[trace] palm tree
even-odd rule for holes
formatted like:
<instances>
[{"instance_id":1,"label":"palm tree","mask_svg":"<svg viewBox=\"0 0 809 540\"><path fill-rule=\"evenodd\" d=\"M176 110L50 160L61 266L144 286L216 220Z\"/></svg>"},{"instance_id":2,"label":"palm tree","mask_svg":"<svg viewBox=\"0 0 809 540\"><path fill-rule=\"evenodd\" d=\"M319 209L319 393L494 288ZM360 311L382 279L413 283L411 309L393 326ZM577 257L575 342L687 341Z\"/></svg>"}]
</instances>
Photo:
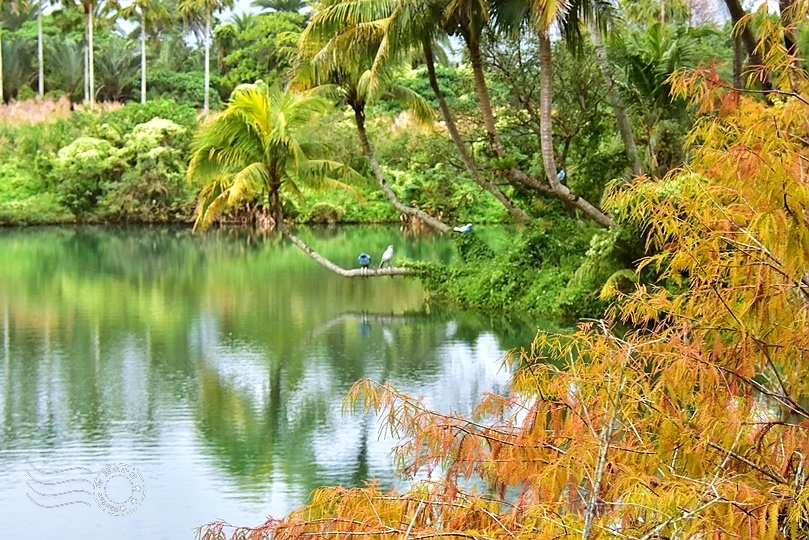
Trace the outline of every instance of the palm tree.
<instances>
[{"instance_id":1,"label":"palm tree","mask_svg":"<svg viewBox=\"0 0 809 540\"><path fill-rule=\"evenodd\" d=\"M181 0L179 4L180 13L187 19L198 32L202 34L204 49L204 101L203 103L204 115L208 115L210 107L210 53L212 33L212 21L214 13L233 6L235 0Z\"/></svg>"},{"instance_id":2,"label":"palm tree","mask_svg":"<svg viewBox=\"0 0 809 540\"><path fill-rule=\"evenodd\" d=\"M39 0L38 4L37 21L37 44L38 78L38 96L41 97L44 95L44 51L43 28L43 23L42 19L43 15L43 8L44 0Z\"/></svg>"},{"instance_id":3,"label":"palm tree","mask_svg":"<svg viewBox=\"0 0 809 540\"><path fill-rule=\"evenodd\" d=\"M473 181L490 193L502 203L517 220L526 221L531 219L523 210L513 203L497 185L483 177L465 143L438 84L435 69L435 56L441 51L439 42L447 37L442 22L445 2L441 0L394 0L371 5L361 0L323 3L312 24L321 27L317 32L323 38L342 31L352 21L373 21L374 17L384 21L384 35L370 71L374 72L380 64L397 57L405 58L410 51L419 52L427 67L428 79L438 102L440 111L452 140L459 152L462 162Z\"/></svg>"},{"instance_id":4,"label":"palm tree","mask_svg":"<svg viewBox=\"0 0 809 540\"><path fill-rule=\"evenodd\" d=\"M102 42L98 48L95 62L96 66L95 73L99 87L97 93L100 101L124 101L130 98L133 90L132 82L136 77L139 61L134 45L131 41L114 34Z\"/></svg>"},{"instance_id":5,"label":"palm tree","mask_svg":"<svg viewBox=\"0 0 809 540\"><path fill-rule=\"evenodd\" d=\"M347 184L332 176L349 177L354 171L340 163L322 157L327 155L327 149L310 137L308 130L313 115L324 112L329 108L328 102L319 97L271 88L262 83L240 85L233 93L225 110L202 125L196 136L188 172L189 179L205 183L200 194L194 230L204 230L220 212L255 193L264 193L275 225L285 232L280 195L283 189L297 194L301 185L349 188Z\"/></svg>"},{"instance_id":6,"label":"palm tree","mask_svg":"<svg viewBox=\"0 0 809 540\"><path fill-rule=\"evenodd\" d=\"M0 104L4 103L3 67L2 56L3 56L2 41L2 31L5 21L5 0L0 0Z\"/></svg>"},{"instance_id":7,"label":"palm tree","mask_svg":"<svg viewBox=\"0 0 809 540\"><path fill-rule=\"evenodd\" d=\"M549 1L545 0L493 0L493 10L499 25L508 30L520 29L526 21L537 35L539 46L541 95L540 100L540 139L542 159L550 194L577 207L602 227L611 227L612 219L600 209L570 191L557 174L554 152L553 139L552 107L553 91L552 50L550 33L554 27L558 28L566 40L574 47L581 38L580 31L581 27L609 10L609 3L598 0Z\"/></svg>"},{"instance_id":8,"label":"palm tree","mask_svg":"<svg viewBox=\"0 0 809 540\"><path fill-rule=\"evenodd\" d=\"M160 0L136 0L121 12L126 18L132 18L137 17L140 25L140 44L141 66L141 103L146 103L146 72L147 68L146 55L146 50L147 32L153 35L157 33L156 27L172 18L170 11L164 2Z\"/></svg>"},{"instance_id":9,"label":"palm tree","mask_svg":"<svg viewBox=\"0 0 809 540\"><path fill-rule=\"evenodd\" d=\"M253 0L250 6L258 8L263 12L298 12L307 7L307 2L300 0Z\"/></svg>"},{"instance_id":10,"label":"palm tree","mask_svg":"<svg viewBox=\"0 0 809 540\"><path fill-rule=\"evenodd\" d=\"M49 72L53 86L65 92L73 103L81 102L83 85L83 47L81 43L68 38L58 43L53 41L49 42L46 52L46 57L49 64Z\"/></svg>"},{"instance_id":11,"label":"palm tree","mask_svg":"<svg viewBox=\"0 0 809 540\"><path fill-rule=\"evenodd\" d=\"M409 89L393 83L392 62L375 62L382 37L373 24L356 23L345 28L339 36L330 37L328 15L321 12L313 17L311 23L304 31L300 40L301 60L292 84L304 88L319 88L331 92L352 109L363 152L370 163L381 189L396 209L403 214L417 218L438 231L448 232L450 227L420 209L404 205L389 186L370 142L366 128L366 106L380 97L384 92L394 97L422 121L432 120L432 111L420 95Z\"/></svg>"}]
</instances>

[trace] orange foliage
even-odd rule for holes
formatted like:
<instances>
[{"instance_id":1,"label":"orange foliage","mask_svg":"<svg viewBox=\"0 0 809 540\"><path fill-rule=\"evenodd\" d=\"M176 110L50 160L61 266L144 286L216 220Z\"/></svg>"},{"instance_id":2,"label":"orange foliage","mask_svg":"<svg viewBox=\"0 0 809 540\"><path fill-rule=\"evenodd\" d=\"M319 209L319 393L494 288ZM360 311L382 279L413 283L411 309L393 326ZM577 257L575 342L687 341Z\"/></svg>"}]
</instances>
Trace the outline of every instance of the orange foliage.
<instances>
[{"instance_id":1,"label":"orange foliage","mask_svg":"<svg viewBox=\"0 0 809 540\"><path fill-rule=\"evenodd\" d=\"M515 356L518 367L506 395L487 395L470 418L435 413L389 385L360 380L347 397L346 405L379 412L398 441L394 456L406 477L428 469L437 480L415 483L407 493L384 493L373 484L361 489L324 488L314 493L309 504L285 518L234 532L234 538L439 538L536 539L583 538L776 539L809 537L809 489L807 473L809 450L809 185L809 106L800 93L782 90L763 98L737 95L707 70L682 73L672 81L678 91L688 93L704 113L692 132L693 151L691 163L658 182L643 179L615 188L607 203L617 219L632 222L647 233L652 255L640 265L656 267L661 277L658 283L638 286L631 295L609 290L616 300L611 314L636 329L619 338L607 322L585 323L571 336L540 335L532 349ZM204 538L220 538L220 523L203 530ZM483 479L486 490L466 489L471 478Z\"/></svg>"}]
</instances>

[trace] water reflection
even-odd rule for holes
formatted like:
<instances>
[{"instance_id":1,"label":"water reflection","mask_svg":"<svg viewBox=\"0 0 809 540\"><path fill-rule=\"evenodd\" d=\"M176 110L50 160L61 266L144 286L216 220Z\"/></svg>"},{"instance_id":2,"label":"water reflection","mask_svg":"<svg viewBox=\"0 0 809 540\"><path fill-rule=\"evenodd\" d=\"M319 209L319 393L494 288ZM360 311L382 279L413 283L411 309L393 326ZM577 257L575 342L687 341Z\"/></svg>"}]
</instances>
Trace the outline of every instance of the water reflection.
<instances>
[{"instance_id":1,"label":"water reflection","mask_svg":"<svg viewBox=\"0 0 809 540\"><path fill-rule=\"evenodd\" d=\"M391 441L379 441L377 420L369 415L342 416L341 400L354 381L362 377L389 381L440 409L469 410L481 391L501 388L508 378L498 362L505 350L529 343L534 330L501 321L440 310L424 304L424 293L417 281L402 279L346 280L328 273L278 237L228 231L197 238L181 228L108 229L86 228L4 230L0 235L0 306L3 329L2 395L0 399L0 505L18 518L6 532L12 537L69 536L152 538L192 538L191 528L217 517L241 524L259 523L267 514L280 515L303 503L311 490L321 484L357 485L374 476L389 485L395 481L388 453ZM141 471L148 485L146 503L122 525L94 508L39 509L26 498L25 471L28 459L45 468L84 466L97 469L108 462L129 462ZM360 251L379 252L396 242L398 256L419 260L445 261L452 257L452 244L439 237L403 237L394 228L374 228L300 231L307 243L349 268Z\"/></svg>"}]
</instances>

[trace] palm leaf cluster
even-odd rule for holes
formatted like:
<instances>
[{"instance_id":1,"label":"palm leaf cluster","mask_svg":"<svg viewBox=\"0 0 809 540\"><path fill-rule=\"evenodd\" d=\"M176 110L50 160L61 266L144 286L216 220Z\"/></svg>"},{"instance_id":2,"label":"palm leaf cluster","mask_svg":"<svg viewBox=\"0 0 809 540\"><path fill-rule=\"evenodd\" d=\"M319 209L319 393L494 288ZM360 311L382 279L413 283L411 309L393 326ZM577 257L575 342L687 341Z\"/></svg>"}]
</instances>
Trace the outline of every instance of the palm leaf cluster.
<instances>
[{"instance_id":1,"label":"palm leaf cluster","mask_svg":"<svg viewBox=\"0 0 809 540\"><path fill-rule=\"evenodd\" d=\"M200 195L195 229L205 229L223 210L258 194L265 196L277 225L283 222L283 211L279 196L282 191L298 196L303 185L314 188L331 187L351 189L346 182L354 173L351 169L342 164L327 158L328 148L313 136L309 129L312 116L327 111L328 102L317 96L284 91L259 83L239 86L231 97L226 110L202 125L196 138L188 173L189 178L205 183Z\"/></svg>"}]
</instances>

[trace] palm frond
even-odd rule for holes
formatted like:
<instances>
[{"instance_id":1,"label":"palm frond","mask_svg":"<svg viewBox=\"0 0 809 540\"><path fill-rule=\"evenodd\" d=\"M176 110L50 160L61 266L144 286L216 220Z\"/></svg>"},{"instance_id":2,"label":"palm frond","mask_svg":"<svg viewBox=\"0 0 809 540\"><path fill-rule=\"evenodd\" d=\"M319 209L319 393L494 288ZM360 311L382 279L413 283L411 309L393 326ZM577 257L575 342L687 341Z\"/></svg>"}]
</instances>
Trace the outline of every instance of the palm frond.
<instances>
[{"instance_id":1,"label":"palm frond","mask_svg":"<svg viewBox=\"0 0 809 540\"><path fill-rule=\"evenodd\" d=\"M420 122L427 123L434 121L435 117L435 113L423 96L411 89L400 85L392 85L388 87L388 91L398 103L402 104L405 108L413 113L415 118Z\"/></svg>"}]
</instances>

